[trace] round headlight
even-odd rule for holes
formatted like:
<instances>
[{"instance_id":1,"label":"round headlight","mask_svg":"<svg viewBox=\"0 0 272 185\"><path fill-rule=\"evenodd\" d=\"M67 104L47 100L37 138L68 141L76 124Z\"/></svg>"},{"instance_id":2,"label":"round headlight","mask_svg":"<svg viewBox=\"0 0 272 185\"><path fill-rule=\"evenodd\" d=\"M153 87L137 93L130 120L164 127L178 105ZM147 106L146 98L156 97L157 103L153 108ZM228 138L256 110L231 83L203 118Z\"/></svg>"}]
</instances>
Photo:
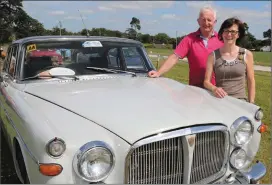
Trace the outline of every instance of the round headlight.
<instances>
[{"instance_id":1,"label":"round headlight","mask_svg":"<svg viewBox=\"0 0 272 185\"><path fill-rule=\"evenodd\" d=\"M250 139L252 135L252 124L248 121L246 121L244 122L238 126L238 127L234 135L236 143L239 145L242 145L248 142Z\"/></svg>"},{"instance_id":2,"label":"round headlight","mask_svg":"<svg viewBox=\"0 0 272 185\"><path fill-rule=\"evenodd\" d=\"M60 157L64 152L66 148L65 144L63 140L59 138L54 138L53 140L49 141L46 147L47 152L50 156L55 157Z\"/></svg>"},{"instance_id":3,"label":"round headlight","mask_svg":"<svg viewBox=\"0 0 272 185\"><path fill-rule=\"evenodd\" d=\"M231 128L231 138L233 142L233 144L240 146L246 144L251 138L253 134L253 126L251 122L247 119L245 118L241 118L234 122L234 123Z\"/></svg>"},{"instance_id":4,"label":"round headlight","mask_svg":"<svg viewBox=\"0 0 272 185\"><path fill-rule=\"evenodd\" d=\"M260 109L256 112L255 117L255 119L259 121L263 118L264 114L263 116L263 112L262 109Z\"/></svg>"},{"instance_id":5,"label":"round headlight","mask_svg":"<svg viewBox=\"0 0 272 185\"><path fill-rule=\"evenodd\" d=\"M230 158L230 162L231 166L238 170L243 168L243 166L244 168L247 162L247 157L246 152L242 149L235 149L232 153Z\"/></svg>"},{"instance_id":6,"label":"round headlight","mask_svg":"<svg viewBox=\"0 0 272 185\"><path fill-rule=\"evenodd\" d=\"M113 168L114 162L114 156L111 149L105 143L97 141L93 142L91 142L86 144L82 147L81 148L75 156L73 163L74 168L78 176L85 180L89 182L98 182L104 180L109 174Z\"/></svg>"}]
</instances>

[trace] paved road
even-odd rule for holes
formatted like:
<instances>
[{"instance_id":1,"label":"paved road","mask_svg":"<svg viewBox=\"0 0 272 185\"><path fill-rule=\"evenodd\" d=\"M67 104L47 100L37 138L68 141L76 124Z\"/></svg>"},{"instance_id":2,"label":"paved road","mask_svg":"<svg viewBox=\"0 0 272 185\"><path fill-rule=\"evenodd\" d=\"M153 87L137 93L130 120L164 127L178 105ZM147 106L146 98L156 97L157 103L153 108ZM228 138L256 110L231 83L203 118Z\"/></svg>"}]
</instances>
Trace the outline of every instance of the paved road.
<instances>
[{"instance_id":1,"label":"paved road","mask_svg":"<svg viewBox=\"0 0 272 185\"><path fill-rule=\"evenodd\" d=\"M256 71L260 71L271 72L271 67L266 66L254 65L254 68ZM154 58L158 58L158 55L150 54L149 53L149 57ZM169 57L167 56L160 56L161 58L161 60L166 59ZM183 58L185 59L179 60L182 62L187 62L187 58Z\"/></svg>"},{"instance_id":2,"label":"paved road","mask_svg":"<svg viewBox=\"0 0 272 185\"><path fill-rule=\"evenodd\" d=\"M258 65L254 65L254 69L258 71L262 71L271 72L271 67L263 66Z\"/></svg>"}]
</instances>

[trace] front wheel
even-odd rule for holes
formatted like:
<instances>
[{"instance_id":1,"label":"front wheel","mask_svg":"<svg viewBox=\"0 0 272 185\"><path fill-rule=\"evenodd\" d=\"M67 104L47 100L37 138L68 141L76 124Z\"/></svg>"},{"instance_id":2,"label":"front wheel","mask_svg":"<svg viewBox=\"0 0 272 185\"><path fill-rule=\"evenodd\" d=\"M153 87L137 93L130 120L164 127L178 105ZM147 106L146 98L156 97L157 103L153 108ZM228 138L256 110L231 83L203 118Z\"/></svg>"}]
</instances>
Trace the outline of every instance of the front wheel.
<instances>
[{"instance_id":1,"label":"front wheel","mask_svg":"<svg viewBox=\"0 0 272 185\"><path fill-rule=\"evenodd\" d=\"M19 147L16 150L16 160L19 170L20 175L21 173L22 180L25 181L21 183L26 184L30 184L30 183L27 172L23 156L21 150L18 145L18 143L16 147Z\"/></svg>"}]
</instances>

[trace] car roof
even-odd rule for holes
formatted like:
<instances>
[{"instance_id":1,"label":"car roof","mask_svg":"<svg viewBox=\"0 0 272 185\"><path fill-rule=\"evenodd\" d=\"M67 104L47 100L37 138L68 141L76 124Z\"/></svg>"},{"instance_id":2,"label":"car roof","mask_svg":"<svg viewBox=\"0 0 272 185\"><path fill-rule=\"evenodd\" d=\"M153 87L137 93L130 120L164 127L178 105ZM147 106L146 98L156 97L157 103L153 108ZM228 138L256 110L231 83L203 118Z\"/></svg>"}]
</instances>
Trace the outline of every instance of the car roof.
<instances>
[{"instance_id":1,"label":"car roof","mask_svg":"<svg viewBox=\"0 0 272 185\"><path fill-rule=\"evenodd\" d=\"M66 36L36 36L23 38L15 41L11 44L22 44L33 41L50 41L48 40L55 41L66 41L84 40L89 39L87 40L102 41L106 41L119 42L135 44L139 44L142 45L142 43L138 41L130 39L124 38L115 37L97 36L68 36L64 35Z\"/></svg>"}]
</instances>

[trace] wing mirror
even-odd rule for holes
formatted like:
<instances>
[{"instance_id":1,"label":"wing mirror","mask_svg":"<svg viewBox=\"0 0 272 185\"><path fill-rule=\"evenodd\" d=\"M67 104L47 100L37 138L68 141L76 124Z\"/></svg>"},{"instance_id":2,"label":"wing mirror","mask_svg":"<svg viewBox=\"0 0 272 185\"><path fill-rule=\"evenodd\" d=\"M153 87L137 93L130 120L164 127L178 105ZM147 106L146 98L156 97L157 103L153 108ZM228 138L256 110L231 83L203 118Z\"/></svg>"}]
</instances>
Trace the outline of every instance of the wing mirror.
<instances>
[{"instance_id":1,"label":"wing mirror","mask_svg":"<svg viewBox=\"0 0 272 185\"><path fill-rule=\"evenodd\" d=\"M75 71L72 70L72 69L61 67L56 67L49 70L50 75L55 76L73 76L75 75Z\"/></svg>"}]
</instances>

